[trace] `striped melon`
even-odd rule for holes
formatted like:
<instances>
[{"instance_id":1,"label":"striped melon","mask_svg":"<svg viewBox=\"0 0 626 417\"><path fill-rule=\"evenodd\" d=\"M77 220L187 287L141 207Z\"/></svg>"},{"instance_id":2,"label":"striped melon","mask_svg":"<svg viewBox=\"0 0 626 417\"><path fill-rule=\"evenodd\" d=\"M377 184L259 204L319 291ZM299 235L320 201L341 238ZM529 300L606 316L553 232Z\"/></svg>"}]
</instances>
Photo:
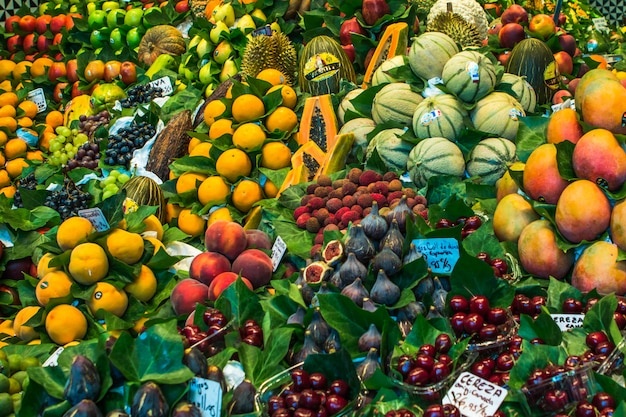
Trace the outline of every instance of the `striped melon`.
<instances>
[{"instance_id":1,"label":"striped melon","mask_svg":"<svg viewBox=\"0 0 626 417\"><path fill-rule=\"evenodd\" d=\"M493 92L479 101L471 112L470 117L474 127L478 130L496 135L513 141L516 139L519 123L519 117L525 116L524 110L521 104L513 97L503 92Z\"/></svg>"},{"instance_id":2,"label":"striped melon","mask_svg":"<svg viewBox=\"0 0 626 417\"><path fill-rule=\"evenodd\" d=\"M427 185L429 178L440 175L449 176L453 176L461 178L465 172L465 162L463 154L460 148L454 143L443 137L434 137L422 140L410 151L407 163L407 168L412 181L417 187L421 188Z\"/></svg>"},{"instance_id":3,"label":"striped melon","mask_svg":"<svg viewBox=\"0 0 626 417\"><path fill-rule=\"evenodd\" d=\"M367 147L366 159L370 159L375 148L383 163L384 162L389 171L396 171L405 172L407 165L407 160L410 152L413 146L412 144L403 140L402 137L406 131L405 129L394 128L392 129L386 129L381 131L374 136Z\"/></svg>"},{"instance_id":4,"label":"striped melon","mask_svg":"<svg viewBox=\"0 0 626 417\"><path fill-rule=\"evenodd\" d=\"M459 52L458 46L454 40L447 35L439 32L427 32L413 39L408 56L410 66L415 75L425 80L437 77L441 77L443 68L446 62L453 56Z\"/></svg>"},{"instance_id":5,"label":"striped melon","mask_svg":"<svg viewBox=\"0 0 626 417\"><path fill-rule=\"evenodd\" d=\"M452 95L448 94L431 96L427 98L418 105L412 119L412 125L414 133L418 138L423 139L431 137L444 137L452 141L456 141L465 126L464 118L468 117L468 113L461 101Z\"/></svg>"},{"instance_id":6,"label":"striped melon","mask_svg":"<svg viewBox=\"0 0 626 417\"><path fill-rule=\"evenodd\" d=\"M376 128L376 124L372 119L366 118L356 118L348 121L341 127L339 134L354 133L355 139L352 150L350 155L357 160L362 160L364 155L365 155L368 144L367 136Z\"/></svg>"},{"instance_id":7,"label":"striped melon","mask_svg":"<svg viewBox=\"0 0 626 417\"><path fill-rule=\"evenodd\" d=\"M497 79L495 67L489 58L479 52L467 50L454 55L444 66L442 74L442 78L447 89L463 101L467 103L474 103L485 96L495 87Z\"/></svg>"},{"instance_id":8,"label":"striped melon","mask_svg":"<svg viewBox=\"0 0 626 417\"><path fill-rule=\"evenodd\" d=\"M516 44L510 54L506 67L506 72L522 76L533 86L537 97L537 102L540 106L551 102L552 96L559 86L559 77L557 65L553 54L545 42L539 39L530 37L523 40Z\"/></svg>"},{"instance_id":9,"label":"striped melon","mask_svg":"<svg viewBox=\"0 0 626 417\"><path fill-rule=\"evenodd\" d=\"M396 78L392 77L388 72L392 69L408 65L408 57L404 55L397 55L393 57L382 62L382 63L374 73L372 80L372 86L376 86L385 83L400 82L403 80Z\"/></svg>"},{"instance_id":10,"label":"striped melon","mask_svg":"<svg viewBox=\"0 0 626 417\"><path fill-rule=\"evenodd\" d=\"M340 123L341 124L345 123L345 115L348 110L355 112L356 111L354 107L351 102L352 99L356 98L359 94L363 92L364 90L360 88L356 88L356 89L349 91L344 97L338 107L337 116Z\"/></svg>"},{"instance_id":11,"label":"striped melon","mask_svg":"<svg viewBox=\"0 0 626 417\"><path fill-rule=\"evenodd\" d=\"M500 82L497 87L507 93L511 95L520 102L525 112L530 112L531 113L535 111L536 103L537 101L536 94L533 87L522 77L511 73L504 73Z\"/></svg>"},{"instance_id":12,"label":"striped melon","mask_svg":"<svg viewBox=\"0 0 626 417\"><path fill-rule=\"evenodd\" d=\"M139 206L156 206L157 208L155 215L162 223L166 223L165 213L166 201L162 190L159 184L155 182L152 178L144 176L134 176L123 185L122 189L126 191L126 198L130 200Z\"/></svg>"},{"instance_id":13,"label":"striped melon","mask_svg":"<svg viewBox=\"0 0 626 417\"><path fill-rule=\"evenodd\" d=\"M391 83L384 86L374 97L372 105L372 119L379 124L392 121L398 122L410 126L411 124L413 115L418 104L424 100L420 94L412 90L410 85L405 83Z\"/></svg>"},{"instance_id":14,"label":"striped melon","mask_svg":"<svg viewBox=\"0 0 626 417\"><path fill-rule=\"evenodd\" d=\"M516 161L516 146L512 141L502 138L488 138L479 142L471 151L466 166L467 173L471 177L480 177L483 184L494 185L496 181L502 177L510 165Z\"/></svg>"}]
</instances>

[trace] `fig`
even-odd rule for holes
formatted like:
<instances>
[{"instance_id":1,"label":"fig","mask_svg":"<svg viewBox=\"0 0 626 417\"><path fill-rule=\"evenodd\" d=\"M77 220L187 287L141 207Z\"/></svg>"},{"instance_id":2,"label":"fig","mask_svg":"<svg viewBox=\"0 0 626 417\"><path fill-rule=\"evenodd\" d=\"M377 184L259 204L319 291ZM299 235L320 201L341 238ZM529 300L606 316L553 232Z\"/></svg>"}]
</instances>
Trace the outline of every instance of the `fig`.
<instances>
[{"instance_id":1,"label":"fig","mask_svg":"<svg viewBox=\"0 0 626 417\"><path fill-rule=\"evenodd\" d=\"M256 390L253 384L249 380L244 380L234 389L232 398L228 405L229 415L252 413L254 409Z\"/></svg>"},{"instance_id":2,"label":"fig","mask_svg":"<svg viewBox=\"0 0 626 417\"><path fill-rule=\"evenodd\" d=\"M412 242L410 244L408 253L405 256L403 260L403 264L405 265L415 261L423 257L423 254L418 250L416 245Z\"/></svg>"},{"instance_id":3,"label":"fig","mask_svg":"<svg viewBox=\"0 0 626 417\"><path fill-rule=\"evenodd\" d=\"M315 261L306 266L303 272L304 278L308 284L318 284L328 278L332 270L325 262L321 261Z\"/></svg>"},{"instance_id":4,"label":"fig","mask_svg":"<svg viewBox=\"0 0 626 417\"><path fill-rule=\"evenodd\" d=\"M85 356L81 355L76 355L73 360L70 369L69 375L64 388L64 397L71 405L75 405L84 400L97 400L101 389L101 380L97 368L91 360Z\"/></svg>"},{"instance_id":5,"label":"fig","mask_svg":"<svg viewBox=\"0 0 626 417\"><path fill-rule=\"evenodd\" d=\"M371 312L375 312L377 309L377 307L373 301L368 297L367 297L363 299L362 304L362 308L367 311Z\"/></svg>"},{"instance_id":6,"label":"fig","mask_svg":"<svg viewBox=\"0 0 626 417\"><path fill-rule=\"evenodd\" d=\"M141 385L136 392L133 398L131 406L131 415L134 417L164 417L168 415L169 411L169 406L160 388L156 383L150 381Z\"/></svg>"},{"instance_id":7,"label":"fig","mask_svg":"<svg viewBox=\"0 0 626 417\"><path fill-rule=\"evenodd\" d=\"M380 269L379 268L376 280L370 292L370 298L376 303L383 304L387 306L390 306L396 303L400 299L401 289L394 283L390 280L384 270Z\"/></svg>"},{"instance_id":8,"label":"fig","mask_svg":"<svg viewBox=\"0 0 626 417\"><path fill-rule=\"evenodd\" d=\"M317 346L323 346L326 340L330 334L331 328L322 316L319 308L315 308L313 312L311 320L306 330L310 332L313 339Z\"/></svg>"},{"instance_id":9,"label":"fig","mask_svg":"<svg viewBox=\"0 0 626 417\"><path fill-rule=\"evenodd\" d=\"M357 259L364 264L368 264L370 259L374 256L375 250L373 245L369 238L364 233L362 226L353 224L348 231L345 246L345 251L348 253L354 253Z\"/></svg>"},{"instance_id":10,"label":"fig","mask_svg":"<svg viewBox=\"0 0 626 417\"><path fill-rule=\"evenodd\" d=\"M330 353L331 353L335 352L341 348L340 335L336 330L331 328L330 334L327 338L324 343L324 348L325 352Z\"/></svg>"},{"instance_id":11,"label":"fig","mask_svg":"<svg viewBox=\"0 0 626 417\"><path fill-rule=\"evenodd\" d=\"M130 415L123 410L119 409L115 409L117 410L112 410L107 413L106 416L107 417L130 417Z\"/></svg>"},{"instance_id":12,"label":"fig","mask_svg":"<svg viewBox=\"0 0 626 417\"><path fill-rule=\"evenodd\" d=\"M306 312L306 311L303 307L299 306L298 305L298 309L294 313L289 316L287 320L287 324L294 324L303 325Z\"/></svg>"},{"instance_id":13,"label":"fig","mask_svg":"<svg viewBox=\"0 0 626 417\"><path fill-rule=\"evenodd\" d=\"M366 288L364 287L360 278L356 278L353 282L342 289L341 293L354 301L359 307L363 307L363 299L369 297L369 294Z\"/></svg>"},{"instance_id":14,"label":"fig","mask_svg":"<svg viewBox=\"0 0 626 417\"><path fill-rule=\"evenodd\" d=\"M294 282L299 289L302 297L304 301L307 305L310 305L313 297L315 294L314 290L308 284L304 278L303 270L299 275L295 282Z\"/></svg>"},{"instance_id":15,"label":"fig","mask_svg":"<svg viewBox=\"0 0 626 417\"><path fill-rule=\"evenodd\" d=\"M402 262L398 255L394 252L387 246L386 246L373 258L372 263L373 270L383 270L389 276L396 274L400 270L402 266Z\"/></svg>"},{"instance_id":16,"label":"fig","mask_svg":"<svg viewBox=\"0 0 626 417\"><path fill-rule=\"evenodd\" d=\"M203 353L200 349L196 347L191 348L186 350L183 359L183 363L197 376L203 378L207 378L208 372L208 367L206 358Z\"/></svg>"},{"instance_id":17,"label":"fig","mask_svg":"<svg viewBox=\"0 0 626 417\"><path fill-rule=\"evenodd\" d=\"M341 281L341 276L339 270L335 270L329 280L329 283L335 287L340 290L345 286L342 280Z\"/></svg>"},{"instance_id":18,"label":"fig","mask_svg":"<svg viewBox=\"0 0 626 417\"><path fill-rule=\"evenodd\" d=\"M312 336L310 331L305 331L303 344L299 351L293 354L292 359L292 364L297 364L303 362L309 354L316 354L321 353L321 350L315 342Z\"/></svg>"},{"instance_id":19,"label":"fig","mask_svg":"<svg viewBox=\"0 0 626 417\"><path fill-rule=\"evenodd\" d=\"M406 320L412 322L416 319L418 315L422 315L425 313L426 309L423 303L417 301L413 301L398 310L397 316L399 320Z\"/></svg>"},{"instance_id":20,"label":"fig","mask_svg":"<svg viewBox=\"0 0 626 417\"><path fill-rule=\"evenodd\" d=\"M420 300L427 294L432 295L435 289L432 277L429 275L420 280L414 289L414 293L416 298Z\"/></svg>"},{"instance_id":21,"label":"fig","mask_svg":"<svg viewBox=\"0 0 626 417\"><path fill-rule=\"evenodd\" d=\"M441 315L445 315L446 301L448 291L445 290L441 282L437 276L433 280L435 290L433 291L432 296L433 301L432 305Z\"/></svg>"},{"instance_id":22,"label":"fig","mask_svg":"<svg viewBox=\"0 0 626 417\"><path fill-rule=\"evenodd\" d=\"M378 203L375 199L372 204L370 213L361 220L360 224L363 228L364 232L366 236L374 241L379 241L383 238L387 231L389 226L386 220L379 213Z\"/></svg>"},{"instance_id":23,"label":"fig","mask_svg":"<svg viewBox=\"0 0 626 417\"><path fill-rule=\"evenodd\" d=\"M102 414L95 402L91 400L87 399L83 399L77 403L72 407L64 413L62 417L102 417Z\"/></svg>"},{"instance_id":24,"label":"fig","mask_svg":"<svg viewBox=\"0 0 626 417\"><path fill-rule=\"evenodd\" d=\"M226 381L223 373L221 368L215 365L209 365L208 367L206 379L214 381L219 383L222 387L222 391L225 392L227 388Z\"/></svg>"},{"instance_id":25,"label":"fig","mask_svg":"<svg viewBox=\"0 0 626 417\"><path fill-rule=\"evenodd\" d=\"M388 212L386 217L388 222L391 223L394 218L398 222L398 226L401 232L404 233L406 229L406 224L408 220L414 221L415 217L414 213L407 203L407 197L405 193L402 197L396 206Z\"/></svg>"},{"instance_id":26,"label":"fig","mask_svg":"<svg viewBox=\"0 0 626 417\"><path fill-rule=\"evenodd\" d=\"M203 417L201 411L195 404L184 401L180 401L173 409L170 417Z\"/></svg>"},{"instance_id":27,"label":"fig","mask_svg":"<svg viewBox=\"0 0 626 417\"><path fill-rule=\"evenodd\" d=\"M389 248L393 252L399 257L401 258L403 253L404 237L401 231L398 223L396 219L393 219L390 224L388 231L379 243L380 249Z\"/></svg>"},{"instance_id":28,"label":"fig","mask_svg":"<svg viewBox=\"0 0 626 417\"><path fill-rule=\"evenodd\" d=\"M371 377L372 377L376 370L381 368L379 361L379 356L377 348L371 348L368 352L365 358L357 367L356 371L357 375L361 381L365 381Z\"/></svg>"},{"instance_id":29,"label":"fig","mask_svg":"<svg viewBox=\"0 0 626 417\"><path fill-rule=\"evenodd\" d=\"M379 350L381 346L382 336L373 322L369 327L367 331L362 334L359 338L358 343L358 349L362 352L368 352L372 348Z\"/></svg>"},{"instance_id":30,"label":"fig","mask_svg":"<svg viewBox=\"0 0 626 417\"><path fill-rule=\"evenodd\" d=\"M339 269L339 273L341 280L343 284L342 288L352 283L356 278L360 278L364 279L367 275L367 268L364 264L359 261L354 253L349 253L346 260Z\"/></svg>"},{"instance_id":31,"label":"fig","mask_svg":"<svg viewBox=\"0 0 626 417\"><path fill-rule=\"evenodd\" d=\"M333 240L329 242L324 248L322 253L322 257L326 264L332 267L339 263L343 258L343 245L341 241L337 240Z\"/></svg>"}]
</instances>

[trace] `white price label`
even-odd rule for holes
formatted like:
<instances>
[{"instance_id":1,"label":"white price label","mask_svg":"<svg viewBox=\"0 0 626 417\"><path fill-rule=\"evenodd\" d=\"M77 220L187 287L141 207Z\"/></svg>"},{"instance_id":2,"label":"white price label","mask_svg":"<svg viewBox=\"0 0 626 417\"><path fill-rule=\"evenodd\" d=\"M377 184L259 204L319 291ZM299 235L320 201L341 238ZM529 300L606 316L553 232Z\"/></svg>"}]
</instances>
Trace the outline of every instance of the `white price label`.
<instances>
[{"instance_id":1,"label":"white price label","mask_svg":"<svg viewBox=\"0 0 626 417\"><path fill-rule=\"evenodd\" d=\"M96 231L101 232L109 230L110 226L107 220L101 210L101 209L96 207L96 208L78 210L78 216L85 218L90 221L96 230Z\"/></svg>"},{"instance_id":2,"label":"white price label","mask_svg":"<svg viewBox=\"0 0 626 417\"><path fill-rule=\"evenodd\" d=\"M582 327L585 315L583 314L551 314L552 319L553 319L560 329L561 331L565 331L569 330L573 328Z\"/></svg>"},{"instance_id":3,"label":"white price label","mask_svg":"<svg viewBox=\"0 0 626 417\"><path fill-rule=\"evenodd\" d=\"M489 381L467 372L463 372L456 380L444 397L442 401L443 404L452 404L456 406L464 417L485 417L494 415L507 396L508 390Z\"/></svg>"},{"instance_id":4,"label":"white price label","mask_svg":"<svg viewBox=\"0 0 626 417\"><path fill-rule=\"evenodd\" d=\"M273 266L273 271L276 271L279 265L281 260L287 249L286 243L284 241L279 235L275 241L272 247L271 255L271 259Z\"/></svg>"},{"instance_id":5,"label":"white price label","mask_svg":"<svg viewBox=\"0 0 626 417\"><path fill-rule=\"evenodd\" d=\"M459 248L459 244L457 240L453 238L431 238L427 239L414 239L412 243L414 244L416 248L424 257L428 265L434 273L451 273L460 256Z\"/></svg>"},{"instance_id":6,"label":"white price label","mask_svg":"<svg viewBox=\"0 0 626 417\"><path fill-rule=\"evenodd\" d=\"M149 85L153 87L157 87L162 89L162 93L164 96L167 95L171 95L173 91L173 87L170 79L167 75L163 77L158 79L150 82Z\"/></svg>"},{"instance_id":7,"label":"white price label","mask_svg":"<svg viewBox=\"0 0 626 417\"><path fill-rule=\"evenodd\" d=\"M218 382L198 377L191 378L189 389L189 401L199 408L203 417L216 417L221 415L222 391L221 386Z\"/></svg>"},{"instance_id":8,"label":"white price label","mask_svg":"<svg viewBox=\"0 0 626 417\"><path fill-rule=\"evenodd\" d=\"M37 88L37 89L30 91L27 96L28 99L36 104L38 109L36 113L41 113L47 109L47 104L43 89L44 88Z\"/></svg>"},{"instance_id":9,"label":"white price label","mask_svg":"<svg viewBox=\"0 0 626 417\"><path fill-rule=\"evenodd\" d=\"M561 103L556 104L551 106L552 112L556 112L564 109L569 108L576 111L575 102L573 98L571 99L567 99Z\"/></svg>"},{"instance_id":10,"label":"white price label","mask_svg":"<svg viewBox=\"0 0 626 417\"><path fill-rule=\"evenodd\" d=\"M58 364L58 359L60 355L64 350L64 348L63 347L58 347L46 360L46 361L41 365L45 367L52 366L57 366Z\"/></svg>"},{"instance_id":11,"label":"white price label","mask_svg":"<svg viewBox=\"0 0 626 417\"><path fill-rule=\"evenodd\" d=\"M607 32L609 31L609 27L606 18L602 17L598 17L600 18L593 18L592 21L594 26L596 30L601 31Z\"/></svg>"}]
</instances>

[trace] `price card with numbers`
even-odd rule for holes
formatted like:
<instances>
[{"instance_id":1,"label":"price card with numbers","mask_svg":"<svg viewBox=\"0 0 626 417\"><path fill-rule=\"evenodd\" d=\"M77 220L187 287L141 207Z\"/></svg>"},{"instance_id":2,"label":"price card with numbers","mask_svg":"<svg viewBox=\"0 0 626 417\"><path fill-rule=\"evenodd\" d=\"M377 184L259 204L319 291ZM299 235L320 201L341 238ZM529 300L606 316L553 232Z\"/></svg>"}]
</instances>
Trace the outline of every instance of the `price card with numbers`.
<instances>
[{"instance_id":1,"label":"price card with numbers","mask_svg":"<svg viewBox=\"0 0 626 417\"><path fill-rule=\"evenodd\" d=\"M489 381L467 372L463 372L456 380L444 397L442 401L443 404L452 404L456 406L464 417L488 417L494 415L507 396L508 390Z\"/></svg>"},{"instance_id":2,"label":"price card with numbers","mask_svg":"<svg viewBox=\"0 0 626 417\"><path fill-rule=\"evenodd\" d=\"M193 377L190 383L189 390L189 401L198 407L202 413L202 417L219 417L221 413L222 391L221 386L218 382L198 377Z\"/></svg>"},{"instance_id":3,"label":"price card with numbers","mask_svg":"<svg viewBox=\"0 0 626 417\"><path fill-rule=\"evenodd\" d=\"M27 98L36 104L38 109L36 113L41 113L47 109L47 104L43 89L44 88L38 88L29 92Z\"/></svg>"},{"instance_id":4,"label":"price card with numbers","mask_svg":"<svg viewBox=\"0 0 626 417\"><path fill-rule=\"evenodd\" d=\"M277 269L283 256L287 249L286 243L284 241L279 235L276 239L272 248L271 257L272 262L273 266L273 272Z\"/></svg>"},{"instance_id":5,"label":"price card with numbers","mask_svg":"<svg viewBox=\"0 0 626 417\"><path fill-rule=\"evenodd\" d=\"M162 93L164 96L167 95L171 95L173 91L173 87L170 79L167 75L163 77L158 79L150 82L149 85L153 87L158 87L162 89Z\"/></svg>"},{"instance_id":6,"label":"price card with numbers","mask_svg":"<svg viewBox=\"0 0 626 417\"><path fill-rule=\"evenodd\" d=\"M63 347L59 347L46 359L42 365L43 367L56 366L58 365L58 359L61 354L64 350L64 348Z\"/></svg>"},{"instance_id":7,"label":"price card with numbers","mask_svg":"<svg viewBox=\"0 0 626 417\"><path fill-rule=\"evenodd\" d=\"M414 239L413 243L418 251L423 255L428 265L434 273L451 273L460 256L459 248L459 244L457 240L453 238L430 238L428 239Z\"/></svg>"},{"instance_id":8,"label":"price card with numbers","mask_svg":"<svg viewBox=\"0 0 626 417\"><path fill-rule=\"evenodd\" d=\"M100 232L108 230L110 227L107 220L104 215L100 209L101 208L94 208L79 210L78 213L79 216L85 218L90 221L96 230L96 231Z\"/></svg>"}]
</instances>

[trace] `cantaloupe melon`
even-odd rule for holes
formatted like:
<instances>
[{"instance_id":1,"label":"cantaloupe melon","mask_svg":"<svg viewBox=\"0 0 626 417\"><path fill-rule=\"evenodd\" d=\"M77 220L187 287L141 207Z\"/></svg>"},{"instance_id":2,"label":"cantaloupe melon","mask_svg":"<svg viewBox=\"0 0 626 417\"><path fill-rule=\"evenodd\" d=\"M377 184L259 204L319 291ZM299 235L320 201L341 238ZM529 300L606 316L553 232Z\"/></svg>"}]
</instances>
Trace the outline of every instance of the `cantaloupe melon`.
<instances>
[{"instance_id":1,"label":"cantaloupe melon","mask_svg":"<svg viewBox=\"0 0 626 417\"><path fill-rule=\"evenodd\" d=\"M441 137L423 139L410 151L407 163L407 169L412 180L417 187L421 188L427 185L429 178L437 175L452 176L461 178L464 174L465 170L465 162L462 151L456 144L445 138Z\"/></svg>"}]
</instances>

